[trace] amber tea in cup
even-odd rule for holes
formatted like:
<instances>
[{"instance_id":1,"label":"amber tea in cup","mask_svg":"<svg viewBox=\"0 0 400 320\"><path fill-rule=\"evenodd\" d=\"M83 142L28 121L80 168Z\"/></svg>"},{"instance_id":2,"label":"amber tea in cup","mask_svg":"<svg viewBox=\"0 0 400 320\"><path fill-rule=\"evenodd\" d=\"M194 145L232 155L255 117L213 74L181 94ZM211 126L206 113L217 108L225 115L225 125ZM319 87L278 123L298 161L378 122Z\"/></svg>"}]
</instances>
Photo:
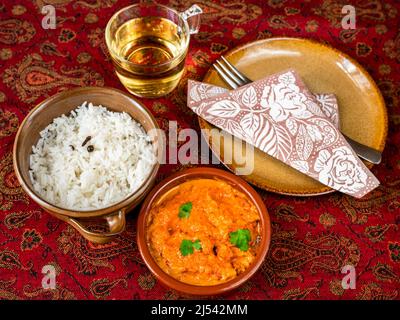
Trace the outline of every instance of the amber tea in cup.
<instances>
[{"instance_id":1,"label":"amber tea in cup","mask_svg":"<svg viewBox=\"0 0 400 320\"><path fill-rule=\"evenodd\" d=\"M196 33L199 27L198 13L180 13L163 5L143 4L136 4L118 11L108 22L105 33L107 46L113 62L117 76L128 91L138 96L150 98L163 96L171 92L177 85L184 71L185 60L191 34Z\"/></svg>"}]
</instances>

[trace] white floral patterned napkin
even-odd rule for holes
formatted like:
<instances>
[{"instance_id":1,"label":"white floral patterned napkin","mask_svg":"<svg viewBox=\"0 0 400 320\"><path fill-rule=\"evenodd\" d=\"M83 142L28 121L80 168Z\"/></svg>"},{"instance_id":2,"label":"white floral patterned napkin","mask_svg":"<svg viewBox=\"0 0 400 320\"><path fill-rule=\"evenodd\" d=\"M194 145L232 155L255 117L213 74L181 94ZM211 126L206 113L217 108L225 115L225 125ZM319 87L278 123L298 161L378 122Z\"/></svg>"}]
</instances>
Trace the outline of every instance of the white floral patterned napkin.
<instances>
[{"instance_id":1,"label":"white floral patterned napkin","mask_svg":"<svg viewBox=\"0 0 400 320\"><path fill-rule=\"evenodd\" d=\"M336 99L334 95L315 95L311 94L294 70L290 70L257 81L232 91L218 87L189 80L188 93L188 106L197 114L210 123L247 142L305 174L338 191L360 198L378 186L379 182L358 157L339 131L339 120Z\"/></svg>"}]
</instances>

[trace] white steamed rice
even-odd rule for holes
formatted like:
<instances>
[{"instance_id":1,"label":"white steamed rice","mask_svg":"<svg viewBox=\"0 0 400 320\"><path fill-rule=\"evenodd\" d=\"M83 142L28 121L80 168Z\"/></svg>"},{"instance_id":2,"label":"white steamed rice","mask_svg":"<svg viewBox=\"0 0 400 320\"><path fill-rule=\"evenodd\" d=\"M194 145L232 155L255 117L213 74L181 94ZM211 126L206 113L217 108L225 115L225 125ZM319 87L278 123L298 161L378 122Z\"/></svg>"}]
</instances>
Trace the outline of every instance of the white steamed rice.
<instances>
[{"instance_id":1,"label":"white steamed rice","mask_svg":"<svg viewBox=\"0 0 400 320\"><path fill-rule=\"evenodd\" d=\"M33 152L30 157L30 175L34 188L44 199L53 204L64 208L78 210L91 210L107 207L122 200L137 190L149 174L156 160L150 138L139 123L134 120L126 113L112 112L101 106L94 106L85 102L68 116L64 115L57 118L40 133L41 137L36 146L31 147ZM84 146L81 145L90 137Z\"/></svg>"}]
</instances>

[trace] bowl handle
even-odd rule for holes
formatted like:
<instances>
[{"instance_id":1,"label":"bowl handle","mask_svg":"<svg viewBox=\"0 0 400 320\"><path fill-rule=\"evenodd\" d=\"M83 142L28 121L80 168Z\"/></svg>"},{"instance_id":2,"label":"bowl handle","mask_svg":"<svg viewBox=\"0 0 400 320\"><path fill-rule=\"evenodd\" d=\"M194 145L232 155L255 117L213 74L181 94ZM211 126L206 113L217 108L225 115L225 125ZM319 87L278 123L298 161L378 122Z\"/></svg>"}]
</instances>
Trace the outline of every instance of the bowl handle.
<instances>
[{"instance_id":1,"label":"bowl handle","mask_svg":"<svg viewBox=\"0 0 400 320\"><path fill-rule=\"evenodd\" d=\"M121 210L117 212L106 217L105 218L109 227L109 232L95 232L87 230L79 221L73 218L68 217L64 220L75 228L85 239L94 243L103 244L112 241L112 238L121 233L125 230L126 223L125 214L125 209L121 209Z\"/></svg>"}]
</instances>

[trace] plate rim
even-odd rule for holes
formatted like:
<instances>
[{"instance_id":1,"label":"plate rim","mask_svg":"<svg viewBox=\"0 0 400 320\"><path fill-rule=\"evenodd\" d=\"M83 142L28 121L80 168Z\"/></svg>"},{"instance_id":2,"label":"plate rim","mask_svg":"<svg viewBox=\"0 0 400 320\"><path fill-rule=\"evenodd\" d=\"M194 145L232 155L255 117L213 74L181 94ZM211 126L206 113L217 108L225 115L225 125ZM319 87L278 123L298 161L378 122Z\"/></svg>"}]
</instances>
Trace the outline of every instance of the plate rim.
<instances>
[{"instance_id":1,"label":"plate rim","mask_svg":"<svg viewBox=\"0 0 400 320\"><path fill-rule=\"evenodd\" d=\"M338 55L347 59L363 74L372 86L372 89L376 92L380 107L383 112L383 137L378 149L382 153L386 144L388 132L388 116L387 107L382 94L378 86L375 81L365 68L357 61L345 53L328 44L322 43L314 39L297 37L272 37L270 38L262 39L248 42L235 47L227 51L223 56L228 58L238 52L246 49L249 47L257 46L274 41L299 41L319 46L326 50L327 49L332 51ZM265 184L261 184L248 176L242 176L243 179L256 186L264 190L283 195L297 196L302 197L323 195L335 192L337 191L321 184L320 191L308 190L301 191L286 189L278 189ZM221 160L220 156L215 152L212 146L211 136L207 136L202 129L201 131L203 136L212 152L224 166L234 173L234 169ZM199 116L197 116L198 123L200 128L204 129L207 122ZM210 74L214 71L211 63L209 68L203 77L202 81L210 77ZM366 164L369 170L375 165L368 163Z\"/></svg>"}]
</instances>

